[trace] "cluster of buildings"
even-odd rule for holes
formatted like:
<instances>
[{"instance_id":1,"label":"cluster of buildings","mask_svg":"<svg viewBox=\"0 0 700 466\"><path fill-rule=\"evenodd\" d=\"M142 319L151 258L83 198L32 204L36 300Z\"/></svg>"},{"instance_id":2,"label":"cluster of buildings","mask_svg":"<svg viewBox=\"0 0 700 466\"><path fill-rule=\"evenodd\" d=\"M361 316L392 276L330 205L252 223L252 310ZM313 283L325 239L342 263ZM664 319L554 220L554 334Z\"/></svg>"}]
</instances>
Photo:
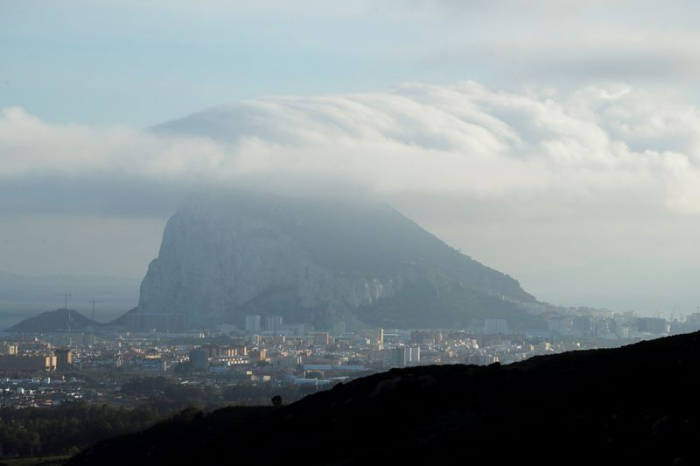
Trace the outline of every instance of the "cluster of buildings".
<instances>
[{"instance_id":1,"label":"cluster of buildings","mask_svg":"<svg viewBox=\"0 0 700 466\"><path fill-rule=\"evenodd\" d=\"M84 400L83 383L74 377L56 376L33 377L29 375L24 376L6 377L0 378L0 408L12 406L17 408L30 407L51 407L73 401L80 401Z\"/></svg>"},{"instance_id":2,"label":"cluster of buildings","mask_svg":"<svg viewBox=\"0 0 700 466\"><path fill-rule=\"evenodd\" d=\"M700 312L695 312L683 318L679 313L673 318L668 319L659 315L655 316L641 316L632 311L621 313L603 309L579 308L571 308L551 305L544 303L526 303L521 305L527 313L542 318L548 326L545 331L535 333L548 337L578 338L608 346L612 343L619 342L623 344L629 341L635 341L669 335L694 332L700 330ZM504 333L491 331L487 332L485 327L485 333ZM507 327L507 323L502 322L499 324Z\"/></svg>"},{"instance_id":3,"label":"cluster of buildings","mask_svg":"<svg viewBox=\"0 0 700 466\"><path fill-rule=\"evenodd\" d=\"M67 371L71 369L72 365L72 353L70 348L54 348L49 344L35 341L26 342L23 346L23 351L19 352L19 346L18 342L0 341L0 373L39 373L43 372L47 373L57 371Z\"/></svg>"},{"instance_id":4,"label":"cluster of buildings","mask_svg":"<svg viewBox=\"0 0 700 466\"><path fill-rule=\"evenodd\" d=\"M79 333L5 334L0 344L0 391L2 402L16 406L49 406L71 399L84 399L98 402L129 404L119 392L120 383L132 376L164 376L190 383L200 383L223 390L232 385L255 387L265 384L325 387L343 381L396 367L435 364L473 364L512 363L537 355L590 348L618 346L636 341L700 329L700 314L694 314L682 321L588 309L574 309L535 304L526 306L527 312L541 317L548 328L525 332L514 330L506 319L485 319L480 327L460 330L430 329L404 330L373 328L350 332L339 326L331 331L316 331L304 325L286 325L280 316L246 315L244 329L225 327L209 332L144 332L105 330Z\"/></svg>"}]
</instances>

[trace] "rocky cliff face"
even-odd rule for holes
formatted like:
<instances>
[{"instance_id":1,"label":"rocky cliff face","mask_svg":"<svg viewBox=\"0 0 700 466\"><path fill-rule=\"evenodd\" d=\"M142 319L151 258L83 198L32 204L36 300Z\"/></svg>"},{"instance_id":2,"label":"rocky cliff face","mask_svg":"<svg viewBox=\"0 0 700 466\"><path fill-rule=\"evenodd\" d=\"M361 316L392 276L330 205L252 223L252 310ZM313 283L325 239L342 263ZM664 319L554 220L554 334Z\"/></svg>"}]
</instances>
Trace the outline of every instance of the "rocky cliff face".
<instances>
[{"instance_id":1,"label":"rocky cliff face","mask_svg":"<svg viewBox=\"0 0 700 466\"><path fill-rule=\"evenodd\" d=\"M379 325L403 327L431 327L467 325L474 319L489 315L514 317L521 314L512 303L534 300L511 278L481 265L446 245L411 221L387 206L374 204L279 198L251 193L237 193L225 199L201 195L189 198L167 224L158 258L152 262L142 283L138 312L184 314L193 326L202 327L224 322L240 325L247 314L281 315L286 322L311 323L324 327L339 321L359 325Z\"/></svg>"}]
</instances>

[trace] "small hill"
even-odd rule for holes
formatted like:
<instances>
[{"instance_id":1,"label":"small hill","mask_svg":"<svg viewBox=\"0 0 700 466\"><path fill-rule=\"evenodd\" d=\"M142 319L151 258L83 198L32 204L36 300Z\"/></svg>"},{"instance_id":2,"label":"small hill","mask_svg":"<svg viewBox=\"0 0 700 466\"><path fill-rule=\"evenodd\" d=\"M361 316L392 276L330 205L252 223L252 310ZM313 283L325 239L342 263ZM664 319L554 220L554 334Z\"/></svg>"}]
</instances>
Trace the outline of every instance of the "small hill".
<instances>
[{"instance_id":1,"label":"small hill","mask_svg":"<svg viewBox=\"0 0 700 466\"><path fill-rule=\"evenodd\" d=\"M75 310L62 308L52 311L48 311L22 321L6 330L7 332L28 333L47 333L58 332L77 331L84 330L90 327L97 327L101 325L97 322L84 316Z\"/></svg>"},{"instance_id":2,"label":"small hill","mask_svg":"<svg viewBox=\"0 0 700 466\"><path fill-rule=\"evenodd\" d=\"M602 465L627 464L681 465L700 464L700 451L696 445L700 434L700 405L696 401L700 380L700 333L694 333L635 344L617 349L593 350L538 357L508 366L429 366L394 370L356 380L278 408L227 408L204 414L191 410L141 433L100 442L72 459L70 465L268 464L349 465L380 464L437 464L459 462L478 464Z\"/></svg>"}]
</instances>

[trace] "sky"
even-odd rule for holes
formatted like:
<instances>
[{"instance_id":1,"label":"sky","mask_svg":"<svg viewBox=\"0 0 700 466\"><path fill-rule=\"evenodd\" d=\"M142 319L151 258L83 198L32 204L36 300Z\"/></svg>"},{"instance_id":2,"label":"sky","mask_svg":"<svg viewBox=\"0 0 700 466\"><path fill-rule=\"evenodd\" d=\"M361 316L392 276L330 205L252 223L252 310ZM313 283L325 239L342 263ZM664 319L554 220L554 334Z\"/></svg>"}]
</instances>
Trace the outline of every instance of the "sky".
<instances>
[{"instance_id":1,"label":"sky","mask_svg":"<svg viewBox=\"0 0 700 466\"><path fill-rule=\"evenodd\" d=\"M689 1L522 0L326 1L25 1L0 0L0 271L31 275L62 274L141 277L157 254L163 227L184 195L203 186L246 182L294 193L308 189L361 191L385 200L460 251L519 280L522 287L540 299L557 304L668 313L677 303L687 314L700 305L697 271L700 260L700 96L695 84L700 76L700 36L695 23L700 7Z\"/></svg>"}]
</instances>

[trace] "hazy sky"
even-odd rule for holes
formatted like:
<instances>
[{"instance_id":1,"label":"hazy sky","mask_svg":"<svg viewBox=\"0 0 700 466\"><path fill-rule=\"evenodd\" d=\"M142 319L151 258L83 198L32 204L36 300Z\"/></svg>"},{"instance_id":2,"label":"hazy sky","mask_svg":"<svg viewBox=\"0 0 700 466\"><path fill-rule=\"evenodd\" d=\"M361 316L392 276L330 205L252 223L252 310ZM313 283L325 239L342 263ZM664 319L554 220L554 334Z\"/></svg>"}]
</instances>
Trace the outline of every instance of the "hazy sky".
<instances>
[{"instance_id":1,"label":"hazy sky","mask_svg":"<svg viewBox=\"0 0 700 466\"><path fill-rule=\"evenodd\" d=\"M464 253L519 280L525 289L543 300L564 304L666 312L678 302L686 313L700 304L697 274L700 257L700 97L696 84L700 74L699 6L690 1L519 0L447 1L225 1L0 2L0 270L33 275L62 273L141 276L157 252L164 223L185 193L197 186L250 182L292 191L304 186L341 186L370 193L389 202ZM150 131L151 126L175 120L167 133Z\"/></svg>"}]
</instances>

